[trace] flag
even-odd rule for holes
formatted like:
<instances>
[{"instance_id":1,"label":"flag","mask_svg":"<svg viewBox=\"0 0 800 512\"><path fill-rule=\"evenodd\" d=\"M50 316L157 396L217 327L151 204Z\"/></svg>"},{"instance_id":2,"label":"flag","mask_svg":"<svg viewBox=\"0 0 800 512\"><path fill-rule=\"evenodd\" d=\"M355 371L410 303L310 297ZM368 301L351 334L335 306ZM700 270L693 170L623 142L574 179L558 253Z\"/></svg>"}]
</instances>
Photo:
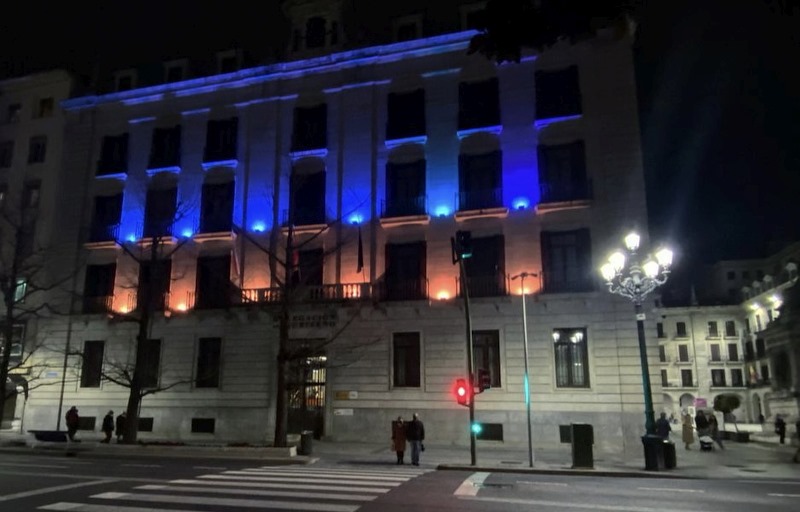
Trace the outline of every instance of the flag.
<instances>
[{"instance_id":1,"label":"flag","mask_svg":"<svg viewBox=\"0 0 800 512\"><path fill-rule=\"evenodd\" d=\"M357 269L357 273L362 272L364 264L363 257L363 247L361 231L361 227L359 224L358 231L358 238Z\"/></svg>"}]
</instances>

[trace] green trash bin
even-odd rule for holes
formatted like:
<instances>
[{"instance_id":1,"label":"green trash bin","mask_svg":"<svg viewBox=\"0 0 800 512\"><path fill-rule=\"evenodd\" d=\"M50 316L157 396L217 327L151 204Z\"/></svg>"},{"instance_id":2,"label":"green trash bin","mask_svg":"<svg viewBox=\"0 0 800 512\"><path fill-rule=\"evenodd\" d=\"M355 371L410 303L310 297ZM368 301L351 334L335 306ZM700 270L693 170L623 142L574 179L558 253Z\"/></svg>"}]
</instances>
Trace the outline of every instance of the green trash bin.
<instances>
[{"instance_id":1,"label":"green trash bin","mask_svg":"<svg viewBox=\"0 0 800 512\"><path fill-rule=\"evenodd\" d=\"M297 451L298 455L304 455L308 456L312 454L313 431L302 431L300 435L300 443Z\"/></svg>"}]
</instances>

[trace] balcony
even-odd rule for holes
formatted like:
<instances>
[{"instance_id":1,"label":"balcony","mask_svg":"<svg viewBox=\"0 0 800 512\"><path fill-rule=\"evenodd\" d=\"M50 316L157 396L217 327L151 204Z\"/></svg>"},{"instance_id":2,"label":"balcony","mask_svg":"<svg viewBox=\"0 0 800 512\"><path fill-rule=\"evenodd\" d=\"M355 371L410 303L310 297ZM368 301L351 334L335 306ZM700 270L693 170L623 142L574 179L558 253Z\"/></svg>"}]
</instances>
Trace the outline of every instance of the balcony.
<instances>
[{"instance_id":1,"label":"balcony","mask_svg":"<svg viewBox=\"0 0 800 512\"><path fill-rule=\"evenodd\" d=\"M423 277L411 278L403 278L387 276L377 284L378 298L383 301L418 300L424 300L428 298L428 279Z\"/></svg>"},{"instance_id":2,"label":"balcony","mask_svg":"<svg viewBox=\"0 0 800 512\"><path fill-rule=\"evenodd\" d=\"M193 292L189 292L187 298L187 308L192 309L226 309L242 303L243 299L243 290L239 288L230 282L225 282L218 286L209 286L206 288L200 288Z\"/></svg>"},{"instance_id":3,"label":"balcony","mask_svg":"<svg viewBox=\"0 0 800 512\"><path fill-rule=\"evenodd\" d=\"M120 224L106 224L92 223L89 229L88 240L86 243L87 246L96 247L107 246L116 246L119 236Z\"/></svg>"},{"instance_id":4,"label":"balcony","mask_svg":"<svg viewBox=\"0 0 800 512\"><path fill-rule=\"evenodd\" d=\"M680 366L683 365L689 365L693 363L694 361L694 357L682 358L678 357L674 362L675 364Z\"/></svg>"},{"instance_id":5,"label":"balcony","mask_svg":"<svg viewBox=\"0 0 800 512\"><path fill-rule=\"evenodd\" d=\"M301 286L292 289L290 300L306 302L331 302L364 299L369 299L372 295L371 285L367 283L344 283L340 284L307 285ZM279 303L283 297L283 288L274 287L272 288L253 288L241 290L241 304L250 304Z\"/></svg>"},{"instance_id":6,"label":"balcony","mask_svg":"<svg viewBox=\"0 0 800 512\"><path fill-rule=\"evenodd\" d=\"M311 207L302 207L298 206L292 211L288 209L283 210L282 219L282 226L287 227L290 225L297 226L322 226L327 224L326 212L324 206L324 198L319 205Z\"/></svg>"},{"instance_id":7,"label":"balcony","mask_svg":"<svg viewBox=\"0 0 800 512\"><path fill-rule=\"evenodd\" d=\"M196 233L193 238L197 242L204 242L214 240L232 240L235 236L232 219L230 215L218 215L216 216L202 216Z\"/></svg>"},{"instance_id":8,"label":"balcony","mask_svg":"<svg viewBox=\"0 0 800 512\"><path fill-rule=\"evenodd\" d=\"M95 176L99 178L119 178L124 179L127 175L127 162L124 160L98 160Z\"/></svg>"},{"instance_id":9,"label":"balcony","mask_svg":"<svg viewBox=\"0 0 800 512\"><path fill-rule=\"evenodd\" d=\"M561 184L547 183L540 184L540 191L541 203L559 203L583 201L583 202L591 200L593 196L591 182L592 181L588 180L572 183Z\"/></svg>"},{"instance_id":10,"label":"balcony","mask_svg":"<svg viewBox=\"0 0 800 512\"><path fill-rule=\"evenodd\" d=\"M388 199L382 201L381 216L385 218L390 217L398 217L426 215L427 196L421 195L412 197L403 197Z\"/></svg>"},{"instance_id":11,"label":"balcony","mask_svg":"<svg viewBox=\"0 0 800 512\"><path fill-rule=\"evenodd\" d=\"M468 276L466 279L470 298L491 297L504 296L508 294L508 276L502 275L492 275L490 276ZM463 284L460 278L456 279L459 297L463 297Z\"/></svg>"},{"instance_id":12,"label":"balcony","mask_svg":"<svg viewBox=\"0 0 800 512\"><path fill-rule=\"evenodd\" d=\"M723 365L726 361L727 358L721 357L709 357L708 360L708 365L713 366L719 366Z\"/></svg>"},{"instance_id":13,"label":"balcony","mask_svg":"<svg viewBox=\"0 0 800 512\"><path fill-rule=\"evenodd\" d=\"M596 290L596 285L595 281L589 278L579 278L567 279L559 273L549 272L542 270L539 274L543 293L553 294L558 293L575 293L592 292Z\"/></svg>"},{"instance_id":14,"label":"balcony","mask_svg":"<svg viewBox=\"0 0 800 512\"><path fill-rule=\"evenodd\" d=\"M461 191L457 193L457 201L458 211L491 210L491 209L502 208L502 188L493 188L495 189L475 190Z\"/></svg>"},{"instance_id":15,"label":"balcony","mask_svg":"<svg viewBox=\"0 0 800 512\"><path fill-rule=\"evenodd\" d=\"M140 226L138 231L140 234L140 239L150 240L151 239L172 239L174 235L173 230L173 218L165 219L146 219Z\"/></svg>"},{"instance_id":16,"label":"balcony","mask_svg":"<svg viewBox=\"0 0 800 512\"><path fill-rule=\"evenodd\" d=\"M153 292L151 296L151 311L164 311L170 309L170 292ZM133 311L142 311L147 304L141 291L137 292L132 292L128 294L127 305L126 303L127 308L126 312Z\"/></svg>"},{"instance_id":17,"label":"balcony","mask_svg":"<svg viewBox=\"0 0 800 512\"><path fill-rule=\"evenodd\" d=\"M106 296L83 296L82 312L85 314L104 314L112 311L113 301L113 295Z\"/></svg>"}]
</instances>

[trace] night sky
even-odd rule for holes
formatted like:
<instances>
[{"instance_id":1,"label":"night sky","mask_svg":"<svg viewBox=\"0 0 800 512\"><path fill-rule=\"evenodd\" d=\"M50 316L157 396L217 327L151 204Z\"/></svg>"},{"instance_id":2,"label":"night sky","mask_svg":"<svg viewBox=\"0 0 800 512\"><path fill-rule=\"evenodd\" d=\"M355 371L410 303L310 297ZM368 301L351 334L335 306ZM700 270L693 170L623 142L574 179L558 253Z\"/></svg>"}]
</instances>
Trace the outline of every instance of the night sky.
<instances>
[{"instance_id":1,"label":"night sky","mask_svg":"<svg viewBox=\"0 0 800 512\"><path fill-rule=\"evenodd\" d=\"M800 18L797 1L757 0L734 1L708 0L700 1L644 1L641 13L637 56L642 130L652 237L673 243L684 268L694 268L692 262L761 256L800 238ZM90 75L95 61L131 63L154 62L182 56L207 55L232 47L265 48L285 36L273 26L280 13L277 1L262 2L256 11L249 3L229 1L214 10L198 2L175 0L124 2L91 0L48 4L46 9L31 4L5 9L0 22L0 77L59 65Z\"/></svg>"}]
</instances>

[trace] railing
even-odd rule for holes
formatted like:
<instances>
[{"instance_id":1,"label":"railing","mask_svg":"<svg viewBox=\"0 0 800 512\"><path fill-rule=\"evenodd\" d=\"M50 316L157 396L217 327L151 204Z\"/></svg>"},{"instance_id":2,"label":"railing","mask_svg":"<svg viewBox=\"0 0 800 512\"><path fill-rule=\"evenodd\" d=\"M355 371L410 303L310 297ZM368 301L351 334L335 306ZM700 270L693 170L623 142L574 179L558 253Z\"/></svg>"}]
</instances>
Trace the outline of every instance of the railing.
<instances>
[{"instance_id":1,"label":"railing","mask_svg":"<svg viewBox=\"0 0 800 512\"><path fill-rule=\"evenodd\" d=\"M105 176L121 174L127 174L127 162L124 160L98 160L95 176Z\"/></svg>"},{"instance_id":2,"label":"railing","mask_svg":"<svg viewBox=\"0 0 800 512\"><path fill-rule=\"evenodd\" d=\"M470 298L505 296L507 295L509 280L508 276L504 275L493 275L489 276L468 276L466 279ZM457 287L459 296L463 298L463 284L460 278L456 278Z\"/></svg>"},{"instance_id":3,"label":"railing","mask_svg":"<svg viewBox=\"0 0 800 512\"><path fill-rule=\"evenodd\" d=\"M233 224L232 221L232 216L211 216L205 217L201 216L198 232L201 233L208 233L231 232Z\"/></svg>"},{"instance_id":4,"label":"railing","mask_svg":"<svg viewBox=\"0 0 800 512\"><path fill-rule=\"evenodd\" d=\"M154 154L149 158L148 167L150 169L156 169L170 167L180 166L181 159L180 156L180 151L173 150L171 151Z\"/></svg>"},{"instance_id":5,"label":"railing","mask_svg":"<svg viewBox=\"0 0 800 512\"><path fill-rule=\"evenodd\" d=\"M327 302L345 300L367 299L372 296L370 283L344 283L340 284L306 285L290 288L290 299L309 302ZM283 297L283 288L273 287L271 288L260 288L242 289L242 296L241 300L243 304L266 303L273 303L280 302Z\"/></svg>"},{"instance_id":6,"label":"railing","mask_svg":"<svg viewBox=\"0 0 800 512\"><path fill-rule=\"evenodd\" d=\"M83 299L82 310L84 314L94 314L107 313L112 310L113 302L113 295L106 296L84 296Z\"/></svg>"},{"instance_id":7,"label":"railing","mask_svg":"<svg viewBox=\"0 0 800 512\"><path fill-rule=\"evenodd\" d=\"M169 309L170 301L170 292L159 293L154 291L151 295L151 306L153 311L163 311ZM144 298L140 298L140 294L137 292L132 292L128 294L127 305L127 311L141 311L146 304L144 304Z\"/></svg>"},{"instance_id":8,"label":"railing","mask_svg":"<svg viewBox=\"0 0 800 512\"><path fill-rule=\"evenodd\" d=\"M727 358L721 357L713 357L713 356L708 358L708 364L723 364L726 362Z\"/></svg>"},{"instance_id":9,"label":"railing","mask_svg":"<svg viewBox=\"0 0 800 512\"><path fill-rule=\"evenodd\" d=\"M426 214L427 196L422 195L413 197L406 197L387 199L382 201L381 217L387 218L392 217L398 217L416 215L421 215Z\"/></svg>"},{"instance_id":10,"label":"railing","mask_svg":"<svg viewBox=\"0 0 800 512\"><path fill-rule=\"evenodd\" d=\"M327 223L326 212L324 206L320 205L312 208L297 208L293 211L290 209L283 210L282 217L282 226L289 226L290 224L295 226L312 225L319 225Z\"/></svg>"},{"instance_id":11,"label":"railing","mask_svg":"<svg viewBox=\"0 0 800 512\"><path fill-rule=\"evenodd\" d=\"M678 357L675 361L676 364L681 365L690 364L694 362L694 358L692 357L685 358Z\"/></svg>"},{"instance_id":12,"label":"railing","mask_svg":"<svg viewBox=\"0 0 800 512\"><path fill-rule=\"evenodd\" d=\"M394 278L386 278L377 283L378 298L385 301L406 300L422 300L428 298L428 280L421 277L419 278L406 279Z\"/></svg>"},{"instance_id":13,"label":"railing","mask_svg":"<svg viewBox=\"0 0 800 512\"><path fill-rule=\"evenodd\" d=\"M204 148L203 161L204 163L217 162L236 159L237 153L237 149L236 144L225 144L227 145L214 146L216 147L207 146Z\"/></svg>"},{"instance_id":14,"label":"railing","mask_svg":"<svg viewBox=\"0 0 800 512\"><path fill-rule=\"evenodd\" d=\"M147 219L139 226L138 233L141 235L140 238L146 238L169 237L173 236L173 225L174 219L170 218L168 219Z\"/></svg>"},{"instance_id":15,"label":"railing","mask_svg":"<svg viewBox=\"0 0 800 512\"><path fill-rule=\"evenodd\" d=\"M541 288L543 293L573 293L590 292L596 290L596 282L592 279L587 277L583 278L578 278L570 280L563 280L559 274L542 270L539 272Z\"/></svg>"},{"instance_id":16,"label":"railing","mask_svg":"<svg viewBox=\"0 0 800 512\"><path fill-rule=\"evenodd\" d=\"M89 242L106 242L118 240L120 224L97 224L93 223L90 227L89 232Z\"/></svg>"},{"instance_id":17,"label":"railing","mask_svg":"<svg viewBox=\"0 0 800 512\"><path fill-rule=\"evenodd\" d=\"M591 180L587 180L579 182L558 184L546 183L540 184L541 202L545 203L552 202L559 202L581 200L588 200L593 198Z\"/></svg>"},{"instance_id":18,"label":"railing","mask_svg":"<svg viewBox=\"0 0 800 512\"><path fill-rule=\"evenodd\" d=\"M457 206L459 211L477 210L500 207L502 206L502 188L496 188L494 189L463 191L457 192Z\"/></svg>"},{"instance_id":19,"label":"railing","mask_svg":"<svg viewBox=\"0 0 800 512\"><path fill-rule=\"evenodd\" d=\"M225 309L242 303L243 297L242 290L230 282L216 284L223 286L209 286L208 289L199 289L195 290L192 302L195 309Z\"/></svg>"}]
</instances>

